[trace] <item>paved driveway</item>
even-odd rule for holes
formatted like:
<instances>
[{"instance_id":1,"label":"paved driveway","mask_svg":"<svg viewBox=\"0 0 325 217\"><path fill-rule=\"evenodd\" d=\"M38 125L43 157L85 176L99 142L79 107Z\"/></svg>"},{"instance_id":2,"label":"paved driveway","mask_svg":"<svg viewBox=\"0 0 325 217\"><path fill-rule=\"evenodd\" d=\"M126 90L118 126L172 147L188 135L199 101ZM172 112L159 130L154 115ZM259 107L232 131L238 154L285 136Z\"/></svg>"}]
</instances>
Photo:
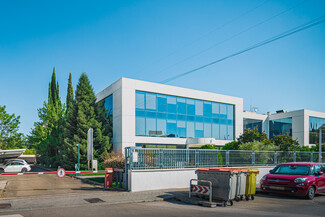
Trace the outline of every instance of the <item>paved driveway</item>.
<instances>
[{"instance_id":1,"label":"paved driveway","mask_svg":"<svg viewBox=\"0 0 325 217\"><path fill-rule=\"evenodd\" d=\"M315 197L314 201L297 198L281 196L267 195L257 195L255 201L243 201L238 203L236 202L233 207L222 207L210 208L185 204L175 200L163 202L133 203L110 204L104 203L91 204L83 206L79 206L47 208L19 211L8 211L0 212L0 217L3 215L15 214L19 214L24 217L41 217L45 216L49 217L66 216L76 216L80 217L93 216L99 217L116 216L123 217L136 216L143 217L148 216L153 217L175 216L190 217L196 216L203 217L215 216L230 217L262 217L297 217L324 216L325 210L325 195Z\"/></svg>"},{"instance_id":2,"label":"paved driveway","mask_svg":"<svg viewBox=\"0 0 325 217\"><path fill-rule=\"evenodd\" d=\"M97 187L83 182L77 179L73 179L67 176L63 178L58 178L57 175L19 175L17 176L0 176L0 180L8 180L7 185L2 195L3 198L20 197L36 196L43 195L51 195L73 193L82 193L103 191L102 187ZM42 170L36 167L32 167L32 171L38 172L42 172Z\"/></svg>"}]
</instances>

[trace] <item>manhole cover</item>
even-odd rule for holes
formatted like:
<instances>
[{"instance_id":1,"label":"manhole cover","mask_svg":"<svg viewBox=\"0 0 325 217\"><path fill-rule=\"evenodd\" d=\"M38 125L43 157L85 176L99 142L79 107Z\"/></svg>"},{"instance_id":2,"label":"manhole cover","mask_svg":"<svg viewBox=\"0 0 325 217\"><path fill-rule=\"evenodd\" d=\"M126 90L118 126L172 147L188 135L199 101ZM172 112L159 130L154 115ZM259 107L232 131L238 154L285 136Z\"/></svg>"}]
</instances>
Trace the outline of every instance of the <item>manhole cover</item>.
<instances>
[{"instance_id":1,"label":"manhole cover","mask_svg":"<svg viewBox=\"0 0 325 217\"><path fill-rule=\"evenodd\" d=\"M98 198L88 198L90 199L86 199L84 200L90 203L93 203L104 202L104 201Z\"/></svg>"},{"instance_id":2,"label":"manhole cover","mask_svg":"<svg viewBox=\"0 0 325 217\"><path fill-rule=\"evenodd\" d=\"M0 209L4 209L12 207L11 206L11 204L9 203L3 203L5 204L0 204Z\"/></svg>"}]
</instances>

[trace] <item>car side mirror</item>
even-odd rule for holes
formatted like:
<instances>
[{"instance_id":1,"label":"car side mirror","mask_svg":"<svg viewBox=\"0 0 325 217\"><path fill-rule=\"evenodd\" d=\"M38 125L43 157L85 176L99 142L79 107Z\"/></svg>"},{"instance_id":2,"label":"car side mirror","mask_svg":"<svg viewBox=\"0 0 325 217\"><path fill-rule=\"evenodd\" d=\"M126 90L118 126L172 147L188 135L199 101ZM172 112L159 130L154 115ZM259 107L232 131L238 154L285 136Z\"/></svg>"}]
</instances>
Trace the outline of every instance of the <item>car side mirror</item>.
<instances>
[{"instance_id":1,"label":"car side mirror","mask_svg":"<svg viewBox=\"0 0 325 217\"><path fill-rule=\"evenodd\" d=\"M273 174L272 173L273 170L269 170L269 173Z\"/></svg>"},{"instance_id":2,"label":"car side mirror","mask_svg":"<svg viewBox=\"0 0 325 217\"><path fill-rule=\"evenodd\" d=\"M319 172L318 170L317 175L324 175L324 172L320 171Z\"/></svg>"}]
</instances>

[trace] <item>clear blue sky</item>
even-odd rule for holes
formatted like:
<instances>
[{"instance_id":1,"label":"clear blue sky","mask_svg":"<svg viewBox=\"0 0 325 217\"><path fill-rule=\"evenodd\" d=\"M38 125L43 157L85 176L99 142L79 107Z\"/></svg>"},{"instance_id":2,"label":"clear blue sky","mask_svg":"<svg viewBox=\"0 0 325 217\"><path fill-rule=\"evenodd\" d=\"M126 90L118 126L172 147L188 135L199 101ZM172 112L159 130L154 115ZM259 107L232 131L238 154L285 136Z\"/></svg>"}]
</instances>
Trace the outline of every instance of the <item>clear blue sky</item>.
<instances>
[{"instance_id":1,"label":"clear blue sky","mask_svg":"<svg viewBox=\"0 0 325 217\"><path fill-rule=\"evenodd\" d=\"M262 1L252 0L193 0L103 1L0 1L0 105L7 105L7 111L21 116L21 132L29 134L34 122L38 120L37 111L47 98L47 91L53 67L55 66L60 88L61 99L65 102L68 76L72 72L74 88L81 73L87 72L96 93L121 77L126 77L159 82L173 75L184 72L225 56L325 14L325 0ZM251 106L258 107L260 113L273 112L279 109L293 110L300 109L308 109L325 112L325 23L268 45L259 48L171 82L168 84L230 95L244 98L244 109L248 110ZM233 38L233 36L284 11L286 12ZM196 54L210 47L210 49L198 55Z\"/></svg>"}]
</instances>

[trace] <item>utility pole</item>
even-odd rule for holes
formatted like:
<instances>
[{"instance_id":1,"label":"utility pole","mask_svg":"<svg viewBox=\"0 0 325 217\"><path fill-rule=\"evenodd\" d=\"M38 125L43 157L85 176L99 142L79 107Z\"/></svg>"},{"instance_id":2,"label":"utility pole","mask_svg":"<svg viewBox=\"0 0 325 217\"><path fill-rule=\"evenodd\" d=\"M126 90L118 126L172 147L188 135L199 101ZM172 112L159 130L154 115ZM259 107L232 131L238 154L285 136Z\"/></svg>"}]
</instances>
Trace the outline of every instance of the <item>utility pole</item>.
<instances>
[{"instance_id":1,"label":"utility pole","mask_svg":"<svg viewBox=\"0 0 325 217\"><path fill-rule=\"evenodd\" d=\"M324 123L319 129L319 163L323 162L322 161L322 127L324 127L325 125Z\"/></svg>"}]
</instances>

